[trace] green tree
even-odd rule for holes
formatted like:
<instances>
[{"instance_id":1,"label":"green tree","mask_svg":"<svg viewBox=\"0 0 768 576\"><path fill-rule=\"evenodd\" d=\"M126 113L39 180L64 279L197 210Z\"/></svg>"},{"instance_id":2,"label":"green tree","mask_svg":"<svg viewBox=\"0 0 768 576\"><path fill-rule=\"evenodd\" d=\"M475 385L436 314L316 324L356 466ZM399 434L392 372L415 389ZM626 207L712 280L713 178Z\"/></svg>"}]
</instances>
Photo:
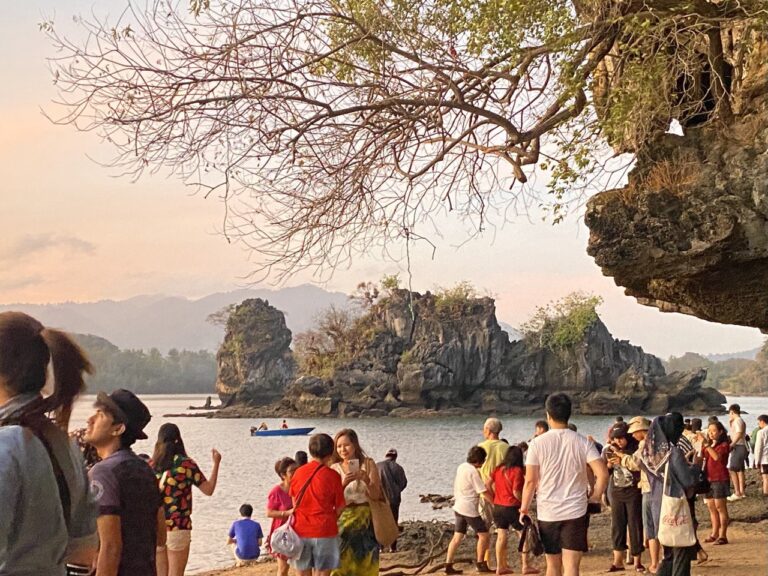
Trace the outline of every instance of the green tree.
<instances>
[{"instance_id":1,"label":"green tree","mask_svg":"<svg viewBox=\"0 0 768 576\"><path fill-rule=\"evenodd\" d=\"M729 54L746 54L761 37L767 15L763 0L292 0L276 3L270 0L190 1L189 10L152 0L144 11L132 6L115 19L78 19L84 35L67 38L49 20L40 24L58 52L51 63L63 108L56 121L98 132L118 150L114 165L133 177L165 166L206 193L222 196L227 205L226 236L239 237L260 254L263 270L282 275L310 266L325 272L382 243L414 240L433 214L446 208L472 220L479 231L497 210L530 194L558 218L587 188L612 186L615 166L606 147L641 155L675 118L683 123L730 118L731 77L740 77L739 58L726 61L722 37L729 37ZM542 196L524 185L537 170L549 181L549 196Z\"/></svg>"},{"instance_id":2,"label":"green tree","mask_svg":"<svg viewBox=\"0 0 768 576\"><path fill-rule=\"evenodd\" d=\"M581 342L587 330L598 318L596 308L603 302L601 297L579 292L575 292L563 298L538 308L534 314L520 329L529 345L558 352L566 349Z\"/></svg>"}]
</instances>

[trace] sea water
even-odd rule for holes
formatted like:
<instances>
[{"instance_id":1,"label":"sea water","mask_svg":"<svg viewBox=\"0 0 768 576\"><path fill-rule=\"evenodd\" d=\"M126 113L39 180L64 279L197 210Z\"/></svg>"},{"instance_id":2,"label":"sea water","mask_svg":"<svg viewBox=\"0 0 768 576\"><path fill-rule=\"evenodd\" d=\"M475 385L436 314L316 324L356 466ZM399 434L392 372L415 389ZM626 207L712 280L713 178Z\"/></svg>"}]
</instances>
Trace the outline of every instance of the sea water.
<instances>
[{"instance_id":1,"label":"sea water","mask_svg":"<svg viewBox=\"0 0 768 576\"><path fill-rule=\"evenodd\" d=\"M152 454L158 428L165 422L173 421L180 427L188 455L195 459L206 475L211 471L211 448L217 448L223 455L216 493L208 498L195 489L193 499L193 540L187 572L192 573L233 565L231 554L226 546L227 534L241 504L250 503L254 508L254 519L261 523L266 536L270 522L264 513L268 491L280 480L274 472L274 463L283 456L293 456L297 450L307 450L308 437L250 437L250 427L258 425L262 419L165 418L164 414L185 412L190 405L203 405L206 395L144 395L143 399L154 416L146 429L149 440L136 442L135 452ZM419 503L419 495L427 493L451 494L456 467L465 460L468 449L482 440L482 427L485 416L420 419L379 418L375 419L288 418L290 427L314 426L316 432L324 432L333 436L340 428L351 427L358 433L363 449L378 462L390 447L398 450L398 461L406 471L408 486L403 495L400 519L453 519L450 509L432 510L431 505ZM533 434L535 421L543 417L543 410L540 415L504 417L501 437L513 443L529 440ZM576 416L573 420L581 433L592 435L600 442L605 442L606 431L614 421L614 416ZM729 398L729 403L738 402L749 414L744 417L749 431L753 430L758 414L768 413L768 398ZM92 412L93 396L85 396L76 404L70 428L81 427ZM263 419L272 428L279 428L281 419ZM624 414L626 421L634 415ZM720 418L727 422L727 415Z\"/></svg>"}]
</instances>

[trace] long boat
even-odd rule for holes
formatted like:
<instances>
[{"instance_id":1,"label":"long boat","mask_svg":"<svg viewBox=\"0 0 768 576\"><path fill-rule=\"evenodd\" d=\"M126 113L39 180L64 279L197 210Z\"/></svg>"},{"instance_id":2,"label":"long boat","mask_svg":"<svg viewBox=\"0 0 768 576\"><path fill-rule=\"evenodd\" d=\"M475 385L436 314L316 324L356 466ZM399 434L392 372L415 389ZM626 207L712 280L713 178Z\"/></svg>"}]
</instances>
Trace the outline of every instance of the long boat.
<instances>
[{"instance_id":1,"label":"long boat","mask_svg":"<svg viewBox=\"0 0 768 576\"><path fill-rule=\"evenodd\" d=\"M257 430L254 426L251 429L251 436L296 436L309 434L315 427L287 428L282 428L262 430Z\"/></svg>"}]
</instances>

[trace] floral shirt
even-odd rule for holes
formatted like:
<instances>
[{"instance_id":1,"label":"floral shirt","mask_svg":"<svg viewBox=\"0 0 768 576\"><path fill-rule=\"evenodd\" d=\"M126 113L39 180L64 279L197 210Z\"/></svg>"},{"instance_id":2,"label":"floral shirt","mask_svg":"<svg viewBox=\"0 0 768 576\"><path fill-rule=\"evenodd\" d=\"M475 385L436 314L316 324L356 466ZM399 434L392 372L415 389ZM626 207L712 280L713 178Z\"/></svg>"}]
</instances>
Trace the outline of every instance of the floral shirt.
<instances>
[{"instance_id":1,"label":"floral shirt","mask_svg":"<svg viewBox=\"0 0 768 576\"><path fill-rule=\"evenodd\" d=\"M155 472L159 482L159 486L163 499L166 521L167 530L191 530L192 496L192 486L199 486L206 481L206 478L194 460L186 456L175 455L170 471Z\"/></svg>"}]
</instances>

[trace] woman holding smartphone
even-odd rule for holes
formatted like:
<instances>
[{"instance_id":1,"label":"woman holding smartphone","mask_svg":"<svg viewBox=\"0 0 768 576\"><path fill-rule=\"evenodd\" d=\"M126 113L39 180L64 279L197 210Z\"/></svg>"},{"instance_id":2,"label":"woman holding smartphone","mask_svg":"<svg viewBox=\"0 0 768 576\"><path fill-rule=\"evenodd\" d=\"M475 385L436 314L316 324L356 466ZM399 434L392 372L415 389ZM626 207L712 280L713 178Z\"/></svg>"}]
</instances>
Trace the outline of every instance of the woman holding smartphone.
<instances>
[{"instance_id":1,"label":"woman holding smartphone","mask_svg":"<svg viewBox=\"0 0 768 576\"><path fill-rule=\"evenodd\" d=\"M379 574L379 546L374 534L371 511L369 503L371 499L381 499L381 485L376 463L364 453L360 445L356 432L351 429L343 429L336 434L334 441L336 447L332 468L341 475L346 505L339 518L340 554L340 567L332 571L331 576L375 576Z\"/></svg>"}]
</instances>

